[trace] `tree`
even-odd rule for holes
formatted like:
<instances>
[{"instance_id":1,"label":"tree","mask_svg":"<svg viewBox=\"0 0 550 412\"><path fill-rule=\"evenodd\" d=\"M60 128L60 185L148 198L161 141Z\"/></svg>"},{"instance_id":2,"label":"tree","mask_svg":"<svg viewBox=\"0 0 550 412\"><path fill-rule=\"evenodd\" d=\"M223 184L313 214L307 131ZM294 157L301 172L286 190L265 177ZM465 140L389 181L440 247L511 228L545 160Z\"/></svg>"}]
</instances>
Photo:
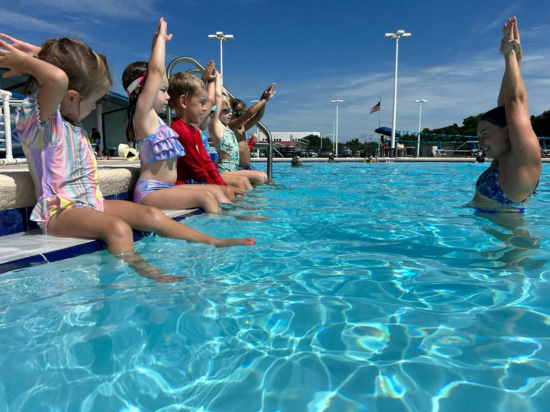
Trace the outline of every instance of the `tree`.
<instances>
[{"instance_id":1,"label":"tree","mask_svg":"<svg viewBox=\"0 0 550 412\"><path fill-rule=\"evenodd\" d=\"M541 115L537 116L531 116L531 121L533 129L538 137L550 137L550 111L544 111Z\"/></svg>"}]
</instances>

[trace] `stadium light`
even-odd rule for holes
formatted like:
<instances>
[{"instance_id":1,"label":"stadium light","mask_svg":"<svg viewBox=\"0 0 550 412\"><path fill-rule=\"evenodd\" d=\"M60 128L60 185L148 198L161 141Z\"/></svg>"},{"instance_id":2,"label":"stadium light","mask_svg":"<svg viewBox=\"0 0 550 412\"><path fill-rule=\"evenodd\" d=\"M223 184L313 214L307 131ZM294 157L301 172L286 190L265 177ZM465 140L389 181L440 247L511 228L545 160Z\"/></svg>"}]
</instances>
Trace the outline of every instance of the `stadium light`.
<instances>
[{"instance_id":1,"label":"stadium light","mask_svg":"<svg viewBox=\"0 0 550 412\"><path fill-rule=\"evenodd\" d=\"M227 40L233 40L235 36L231 35L226 35L225 36L223 32L216 32L216 34L214 35L208 35L208 39L219 40L220 42L220 71L223 75L223 42ZM221 83L223 86L223 76L221 79Z\"/></svg>"},{"instance_id":2,"label":"stadium light","mask_svg":"<svg viewBox=\"0 0 550 412\"><path fill-rule=\"evenodd\" d=\"M387 33L383 36L386 38L389 38L396 41L395 69L394 80L394 86L393 109L392 122L391 145L391 149L395 148L395 139L396 117L396 110L397 88L398 62L398 43L400 38L405 37L410 37L412 33L407 33L403 30L399 30L395 33Z\"/></svg>"},{"instance_id":3,"label":"stadium light","mask_svg":"<svg viewBox=\"0 0 550 412\"><path fill-rule=\"evenodd\" d=\"M418 137L417 142L417 153L416 157L418 158L419 157L420 149L420 143L421 123L421 113L422 103L424 103L428 101L424 99L418 99L414 101L420 104L419 119Z\"/></svg>"}]
</instances>

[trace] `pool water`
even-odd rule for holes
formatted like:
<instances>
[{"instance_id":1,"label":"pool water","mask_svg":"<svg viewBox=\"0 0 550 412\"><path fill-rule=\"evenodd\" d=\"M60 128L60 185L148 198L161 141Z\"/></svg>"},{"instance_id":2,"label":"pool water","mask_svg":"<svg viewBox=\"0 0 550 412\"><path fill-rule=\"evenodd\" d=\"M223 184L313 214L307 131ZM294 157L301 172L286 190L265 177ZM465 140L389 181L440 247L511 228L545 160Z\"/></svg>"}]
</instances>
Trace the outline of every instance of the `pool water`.
<instances>
[{"instance_id":1,"label":"pool water","mask_svg":"<svg viewBox=\"0 0 550 412\"><path fill-rule=\"evenodd\" d=\"M227 216L196 216L183 221L191 227L219 236L257 236L257 246L220 249L150 236L135 245L144 258L167 273L188 277L180 283L164 284L142 278L104 251L0 276L0 411L239 411L378 411L383 412L450 411L545 411L550 401L550 244L546 236L550 228L547 216L550 189L543 178L526 214L510 216L476 215L468 203L473 196L475 180L489 164L317 163L294 169L289 164L275 164L274 178L282 186L261 188L245 204L254 208L240 213L270 216L266 222L244 221ZM545 165L543 177L550 172Z\"/></svg>"}]
</instances>

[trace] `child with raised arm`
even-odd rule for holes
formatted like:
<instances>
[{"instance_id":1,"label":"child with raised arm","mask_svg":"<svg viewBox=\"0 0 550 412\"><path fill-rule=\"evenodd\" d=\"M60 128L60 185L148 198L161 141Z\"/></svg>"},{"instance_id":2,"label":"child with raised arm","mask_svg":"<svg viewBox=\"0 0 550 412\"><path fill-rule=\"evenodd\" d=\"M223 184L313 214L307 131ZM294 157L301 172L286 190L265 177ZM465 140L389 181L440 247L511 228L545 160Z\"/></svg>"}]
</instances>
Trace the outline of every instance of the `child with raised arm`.
<instances>
[{"instance_id":1,"label":"child with raised arm","mask_svg":"<svg viewBox=\"0 0 550 412\"><path fill-rule=\"evenodd\" d=\"M218 239L200 233L168 218L165 214L156 208L140 206L126 201L104 200L98 185L97 166L93 150L80 123L95 107L95 102L105 94L112 85L111 76L104 56L96 53L85 43L67 38L47 40L40 49L3 35L12 45L0 39L0 66L10 69L3 77L30 73L31 79L40 85L36 94L25 99L18 111L16 123L34 184L38 203L34 208L31 217L48 234L59 236L102 240L111 254L123 259L141 275L154 278L161 281L172 281L180 279L159 273L148 265L133 249L133 236L132 229L155 232L160 236L211 244L218 246L254 244L256 239Z\"/></svg>"},{"instance_id":2,"label":"child with raised arm","mask_svg":"<svg viewBox=\"0 0 550 412\"><path fill-rule=\"evenodd\" d=\"M187 154L178 159L177 174L178 183L187 184L201 183L215 185L222 189L229 199L234 200L236 194L244 195L244 191L227 185L220 175L205 146L199 129L194 126L200 123L204 108L212 108L212 104L201 105L202 100L207 93L205 83L193 75L181 72L172 75L169 81L168 93L170 97L170 107L174 109L176 117L170 127L179 135L178 139ZM213 61L207 65L203 78L210 79L208 71L215 72Z\"/></svg>"},{"instance_id":3,"label":"child with raised arm","mask_svg":"<svg viewBox=\"0 0 550 412\"><path fill-rule=\"evenodd\" d=\"M534 192L540 178L542 169L540 146L532 127L529 115L526 89L521 76L520 69L522 54L516 17L512 17L504 24L500 51L505 61L505 71L498 100L498 106L483 115L478 124L479 145L486 155L494 160L491 165L479 178L476 184L476 193L473 200L474 204L482 207L485 211L488 207L492 211L511 211L522 212L524 207Z\"/></svg>"},{"instance_id":4,"label":"child with raised arm","mask_svg":"<svg viewBox=\"0 0 550 412\"><path fill-rule=\"evenodd\" d=\"M232 117L232 111L229 98L222 93L222 88L220 78L222 75L220 72L215 80L216 94L216 105L218 109L213 115L208 128L210 135L218 153L218 169L223 179L226 176L234 177L246 176L253 185L261 185L266 183L267 179L267 175L263 172L244 170L238 170L239 164L239 146L234 133L228 126Z\"/></svg>"},{"instance_id":5,"label":"child with raised arm","mask_svg":"<svg viewBox=\"0 0 550 412\"><path fill-rule=\"evenodd\" d=\"M235 133L237 141L239 144L239 170L252 170L250 159L250 152L252 148L257 142L258 135L254 133L247 144L246 131L256 125L264 116L267 102L271 100L277 92L274 91L275 83L272 83L262 94L259 100L249 109L242 100L234 98L230 100L233 113L233 116L229 124L229 128ZM271 184L274 182L267 182Z\"/></svg>"},{"instance_id":6,"label":"child with raised arm","mask_svg":"<svg viewBox=\"0 0 550 412\"><path fill-rule=\"evenodd\" d=\"M153 38L150 62L135 62L127 66L122 77L122 82L130 100L127 112L127 121L126 134L128 141L137 143L141 163L140 176L134 191L134 202L140 204L168 209L182 209L198 207L209 213L220 213L219 203L232 203L219 187L207 185L175 185L177 174L177 159L186 154L178 139L178 135L167 125L163 123L158 114L164 112L170 98L167 92L168 84L165 69L165 44L172 38L167 33L167 24L162 18ZM197 102L201 109L206 99L204 98Z\"/></svg>"},{"instance_id":7,"label":"child with raised arm","mask_svg":"<svg viewBox=\"0 0 550 412\"><path fill-rule=\"evenodd\" d=\"M210 61L206 66L201 79L206 84L207 82L207 102L205 106L205 112L200 120L201 120L197 127L200 129L203 143L207 152L210 153L209 136L207 130L214 113L219 108L215 106L216 94L216 85L215 81L218 75L214 62ZM227 185L235 187L242 191L245 191L253 188L249 180L243 176L230 176L226 175L221 177Z\"/></svg>"}]
</instances>

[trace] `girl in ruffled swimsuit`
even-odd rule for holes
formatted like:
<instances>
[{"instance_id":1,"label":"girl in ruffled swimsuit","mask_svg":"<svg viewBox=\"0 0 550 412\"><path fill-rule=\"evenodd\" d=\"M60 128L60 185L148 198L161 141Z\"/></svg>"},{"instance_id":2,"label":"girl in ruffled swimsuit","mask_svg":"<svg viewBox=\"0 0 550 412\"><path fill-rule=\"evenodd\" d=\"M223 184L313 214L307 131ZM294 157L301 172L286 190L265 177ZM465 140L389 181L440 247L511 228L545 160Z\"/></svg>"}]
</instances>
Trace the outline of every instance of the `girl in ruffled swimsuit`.
<instances>
[{"instance_id":1,"label":"girl in ruffled swimsuit","mask_svg":"<svg viewBox=\"0 0 550 412\"><path fill-rule=\"evenodd\" d=\"M169 99L168 90L168 81L165 71L165 44L172 38L166 34L166 23L162 20L153 39L153 48L149 62L136 62L127 66L122 77L123 85L130 99L130 104L127 111L127 122L126 133L128 141L137 143L141 165L140 176L134 191L134 203L158 207L167 210L200 208L209 213L220 213L219 203L232 203L218 187L210 185L175 185L177 177L177 159L185 155L184 150L178 140L178 135L168 125L164 124L157 114L165 111ZM196 104L204 105L203 101L197 101ZM198 100L202 97L195 96Z\"/></svg>"},{"instance_id":2,"label":"girl in ruffled swimsuit","mask_svg":"<svg viewBox=\"0 0 550 412\"><path fill-rule=\"evenodd\" d=\"M539 142L532 128L528 110L527 93L520 72L522 56L516 17L512 17L504 24L500 53L504 55L505 63L505 71L498 100L498 107L484 114L478 124L479 145L493 161L489 169L482 174L476 184L476 193L472 202L484 212L521 212L533 194L540 178L542 169L541 156Z\"/></svg>"}]
</instances>

